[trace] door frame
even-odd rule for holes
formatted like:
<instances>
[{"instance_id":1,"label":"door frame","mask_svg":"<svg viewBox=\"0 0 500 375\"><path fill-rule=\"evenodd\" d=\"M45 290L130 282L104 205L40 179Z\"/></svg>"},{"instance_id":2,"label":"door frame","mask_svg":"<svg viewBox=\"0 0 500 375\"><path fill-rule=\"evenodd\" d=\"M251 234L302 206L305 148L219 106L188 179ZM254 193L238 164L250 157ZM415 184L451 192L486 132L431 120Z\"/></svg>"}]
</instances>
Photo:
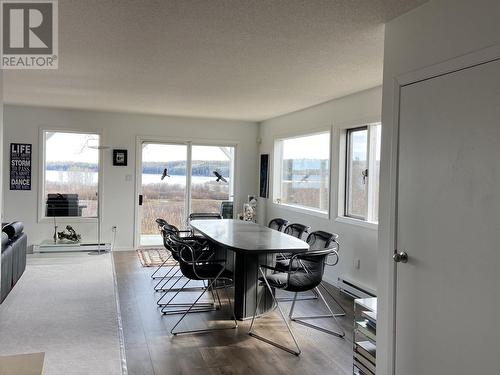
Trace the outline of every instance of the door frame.
<instances>
[{"instance_id":1,"label":"door frame","mask_svg":"<svg viewBox=\"0 0 500 375\"><path fill-rule=\"evenodd\" d=\"M387 95L387 99L392 101L392 113L389 117L391 122L382 127L383 148L390 150L385 153L386 160L382 162L381 166L389 169L385 174L388 178L388 195L389 201L385 201L386 208L380 211L379 226L379 266L378 287L379 307L378 326L377 373L395 375L396 361L396 323L397 267L392 258L394 251L397 247L398 199L400 106L401 89L406 86L495 61L500 59L500 43L471 53L414 71L397 76L393 79L391 95ZM383 273L380 266L383 265Z\"/></svg>"},{"instance_id":2,"label":"door frame","mask_svg":"<svg viewBox=\"0 0 500 375\"><path fill-rule=\"evenodd\" d=\"M134 248L137 249L140 247L140 235L141 221L139 205L139 196L142 186L142 147L143 143L151 143L179 145L186 145L188 148L186 159L188 169L186 172L187 174L186 183L189 188L191 181L191 157L192 153L188 151L191 146L221 146L234 147L234 155L233 186L234 192L233 201L235 206L238 206L241 198L239 195L239 173L240 167L239 149L240 141L222 139L218 140L198 138L188 138L157 136L149 136L141 135L136 137L135 177L134 202L134 233L133 238ZM190 202L190 189L186 188L186 199Z\"/></svg>"}]
</instances>

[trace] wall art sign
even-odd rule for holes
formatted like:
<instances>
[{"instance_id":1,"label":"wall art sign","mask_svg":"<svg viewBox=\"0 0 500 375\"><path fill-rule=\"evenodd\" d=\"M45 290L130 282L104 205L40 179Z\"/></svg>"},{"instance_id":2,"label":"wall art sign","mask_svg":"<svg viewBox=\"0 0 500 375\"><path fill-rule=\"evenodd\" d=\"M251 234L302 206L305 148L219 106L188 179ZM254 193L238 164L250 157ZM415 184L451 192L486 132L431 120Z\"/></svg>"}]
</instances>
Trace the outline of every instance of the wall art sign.
<instances>
[{"instance_id":1,"label":"wall art sign","mask_svg":"<svg viewBox=\"0 0 500 375\"><path fill-rule=\"evenodd\" d=\"M32 144L10 143L10 190L31 190L32 164Z\"/></svg>"},{"instance_id":2,"label":"wall art sign","mask_svg":"<svg viewBox=\"0 0 500 375\"><path fill-rule=\"evenodd\" d=\"M263 198L268 198L269 196L269 154L261 154L260 157L260 197Z\"/></svg>"},{"instance_id":3,"label":"wall art sign","mask_svg":"<svg viewBox=\"0 0 500 375\"><path fill-rule=\"evenodd\" d=\"M113 166L127 166L128 162L128 150L122 149L114 149L113 152Z\"/></svg>"}]
</instances>

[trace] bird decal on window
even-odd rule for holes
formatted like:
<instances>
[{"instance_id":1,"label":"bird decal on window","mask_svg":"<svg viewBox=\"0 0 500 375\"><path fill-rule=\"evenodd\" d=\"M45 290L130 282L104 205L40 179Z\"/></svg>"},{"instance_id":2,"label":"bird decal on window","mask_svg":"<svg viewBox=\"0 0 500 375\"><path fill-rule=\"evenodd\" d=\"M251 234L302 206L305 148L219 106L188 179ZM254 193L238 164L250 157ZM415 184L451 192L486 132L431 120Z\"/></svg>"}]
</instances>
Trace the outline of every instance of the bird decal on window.
<instances>
[{"instance_id":1,"label":"bird decal on window","mask_svg":"<svg viewBox=\"0 0 500 375\"><path fill-rule=\"evenodd\" d=\"M216 182L221 182L221 181L225 183L229 182L217 171L213 171L213 173L217 178Z\"/></svg>"},{"instance_id":2,"label":"bird decal on window","mask_svg":"<svg viewBox=\"0 0 500 375\"><path fill-rule=\"evenodd\" d=\"M166 177L170 177L169 173L168 175L168 170L169 169L165 168L161 177L162 182Z\"/></svg>"},{"instance_id":3,"label":"bird decal on window","mask_svg":"<svg viewBox=\"0 0 500 375\"><path fill-rule=\"evenodd\" d=\"M311 174L306 174L301 180L300 182L308 182L310 175Z\"/></svg>"}]
</instances>

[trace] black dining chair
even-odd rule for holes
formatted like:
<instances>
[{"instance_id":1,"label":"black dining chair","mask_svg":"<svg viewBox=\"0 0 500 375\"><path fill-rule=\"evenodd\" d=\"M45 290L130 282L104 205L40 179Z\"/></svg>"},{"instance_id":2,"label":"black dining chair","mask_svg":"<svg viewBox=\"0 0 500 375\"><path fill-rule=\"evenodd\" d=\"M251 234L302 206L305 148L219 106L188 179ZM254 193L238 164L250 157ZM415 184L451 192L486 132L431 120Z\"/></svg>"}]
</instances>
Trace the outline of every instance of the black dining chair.
<instances>
[{"instance_id":1,"label":"black dining chair","mask_svg":"<svg viewBox=\"0 0 500 375\"><path fill-rule=\"evenodd\" d=\"M277 231L281 232L285 229L289 222L288 220L280 218L274 218L269 222L268 227L271 229L277 230Z\"/></svg>"},{"instance_id":2,"label":"black dining chair","mask_svg":"<svg viewBox=\"0 0 500 375\"><path fill-rule=\"evenodd\" d=\"M219 213L191 213L188 218L188 220L189 222L193 220L205 220L218 219L222 219L222 215Z\"/></svg>"},{"instance_id":3,"label":"black dining chair","mask_svg":"<svg viewBox=\"0 0 500 375\"><path fill-rule=\"evenodd\" d=\"M193 250L197 260L202 261L207 261L214 256L214 252L203 242L199 242L199 237L181 237L179 234L164 227L162 232L166 245L170 250L173 258L176 262L176 272L169 276L159 291L165 292L158 300L157 304L161 309L162 314L169 315L184 313L191 303L173 303L174 298L182 292L189 292L206 289L206 284L189 287L187 286L191 280L186 278L182 273L180 267L180 252L181 248L180 244L188 244ZM193 312L210 311L218 309L215 303L199 303ZM162 302L171 292L176 293L166 302ZM165 286L172 280L175 281L168 287ZM179 307L185 307L185 309L179 309ZM181 284L183 279L184 285Z\"/></svg>"},{"instance_id":4,"label":"black dining chair","mask_svg":"<svg viewBox=\"0 0 500 375\"><path fill-rule=\"evenodd\" d=\"M338 234L329 233L324 231L315 231L307 235L306 241L309 246L309 250L318 250L327 249L333 247L338 252ZM278 259L275 266L276 268L285 272L289 269L291 256L285 257ZM294 268L300 267L300 265L297 260L296 260L292 266Z\"/></svg>"},{"instance_id":5,"label":"black dining chair","mask_svg":"<svg viewBox=\"0 0 500 375\"><path fill-rule=\"evenodd\" d=\"M303 240L306 235L308 235L311 228L310 226L305 225L297 223L291 223L293 224L288 224L284 230L284 233L299 239ZM284 260L288 259L293 255L289 253L280 253L278 257L278 260L284 259Z\"/></svg>"},{"instance_id":6,"label":"black dining chair","mask_svg":"<svg viewBox=\"0 0 500 375\"><path fill-rule=\"evenodd\" d=\"M274 294L273 289L276 289L295 293L295 297L288 317L293 321L338 337L343 338L345 334L331 309L318 288L321 284L324 272L325 265L329 256L336 255L336 250L332 248L317 250L313 250L293 255L290 260L289 268L285 273L273 267L262 264L259 268L261 285L266 287L274 302L281 317L285 323L297 349L293 350L270 339L257 334L253 330L259 305L265 292L264 289L259 295L249 331L251 336L295 355L300 355L301 350L297 340ZM320 315L313 317L294 317L293 313L296 303L296 297L299 292L311 291L315 289L323 303L324 303L330 314L326 316ZM305 322L306 319L313 319L319 317L327 317L333 319L334 323L339 327L339 331L330 330ZM295 270L293 264L301 264ZM269 270L273 272L267 275L265 270Z\"/></svg>"},{"instance_id":7,"label":"black dining chair","mask_svg":"<svg viewBox=\"0 0 500 375\"><path fill-rule=\"evenodd\" d=\"M185 285L191 280L206 281L208 285L183 314L170 331L174 336L180 334L209 332L228 329L236 329L238 325L234 312L229 293L227 289L232 285L233 279L233 273L225 268L226 259L200 259L195 250L185 241L180 240L179 238L171 235L170 240L178 246L179 266L184 277L188 280ZM193 329L181 331L175 330L185 317L194 310L201 299L207 291L211 291L212 295L216 294L220 304L217 289L223 289L231 312L234 323L231 327L223 327L199 329ZM172 300L178 295L176 294Z\"/></svg>"},{"instance_id":8,"label":"black dining chair","mask_svg":"<svg viewBox=\"0 0 500 375\"><path fill-rule=\"evenodd\" d=\"M293 223L286 226L284 233L302 240L309 234L311 227L303 224L297 223ZM277 255L275 267L282 270L286 272L288 269L289 264L289 260L293 254L289 253L281 253ZM314 295L311 297L302 297L298 300L314 299L318 299L317 295L313 291ZM278 298L279 301L290 301L294 299L286 297L287 298Z\"/></svg>"},{"instance_id":9,"label":"black dining chair","mask_svg":"<svg viewBox=\"0 0 500 375\"><path fill-rule=\"evenodd\" d=\"M306 242L310 245L310 250L318 250L332 248L336 251L332 255L334 258L333 262L328 259L325 263L326 266L332 267L337 265L339 260L340 245L339 240L339 235L335 233L331 233L324 231L315 231L308 235ZM290 263L290 259L282 259L276 261L275 268L285 273L291 266L293 270L301 267L301 263L297 261ZM335 317L341 317L346 315L346 312L344 308L330 291L329 289L325 287L322 282L321 285L325 291L340 309L341 313L335 313ZM279 298L280 301L290 301L294 300L298 301L318 299L319 296L316 289L312 290L313 296L304 296L299 298L295 296L292 298Z\"/></svg>"},{"instance_id":10,"label":"black dining chair","mask_svg":"<svg viewBox=\"0 0 500 375\"><path fill-rule=\"evenodd\" d=\"M164 262L156 268L156 270L152 273L151 277L153 280L165 278L162 276L157 275L160 270L164 267L171 258L171 255L168 255ZM161 218L157 218L155 221L158 227L160 234L164 226L166 226L170 225L167 221ZM192 234L191 231L179 231L175 226L171 226L174 228L180 233L187 233Z\"/></svg>"},{"instance_id":11,"label":"black dining chair","mask_svg":"<svg viewBox=\"0 0 500 375\"><path fill-rule=\"evenodd\" d=\"M220 215L221 215L223 219L233 219L234 215L234 202L230 201L223 201L222 203L221 201L220 211Z\"/></svg>"},{"instance_id":12,"label":"black dining chair","mask_svg":"<svg viewBox=\"0 0 500 375\"><path fill-rule=\"evenodd\" d=\"M168 243L166 234L174 234L187 240L192 242L192 246L199 251L203 250L207 250L208 244L207 240L201 236L195 236L191 230L180 230L175 226L171 224L166 224L161 227L160 232L162 236L164 246L167 251L169 251L169 255L163 263L162 267L169 261L173 260L174 264L170 266L168 271L166 274L158 278L160 279L154 287L155 291L160 292L164 292L168 290L164 289L165 285L173 278L175 278L178 271L173 275L170 273L179 266L173 254L173 250L170 244Z\"/></svg>"}]
</instances>

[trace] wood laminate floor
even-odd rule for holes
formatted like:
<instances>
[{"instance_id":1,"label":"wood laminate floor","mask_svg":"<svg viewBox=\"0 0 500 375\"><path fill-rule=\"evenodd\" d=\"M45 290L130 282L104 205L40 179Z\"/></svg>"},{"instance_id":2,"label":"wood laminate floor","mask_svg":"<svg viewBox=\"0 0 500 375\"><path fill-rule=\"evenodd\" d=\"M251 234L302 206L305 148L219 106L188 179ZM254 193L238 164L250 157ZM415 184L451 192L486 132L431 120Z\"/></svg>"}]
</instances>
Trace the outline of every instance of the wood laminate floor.
<instances>
[{"instance_id":1,"label":"wood laminate floor","mask_svg":"<svg viewBox=\"0 0 500 375\"><path fill-rule=\"evenodd\" d=\"M153 292L153 282L150 277L154 269L141 267L135 251L113 253L121 308L128 371L129 375L214 374L276 375L283 374L322 374L343 375L352 374L352 300L333 291L349 314L340 320L347 334L344 340L295 323L291 323L302 349L302 355L297 357L251 337L247 334L250 321L240 322L238 329L221 331L212 333L172 336L169 331L178 319L179 315L163 316L156 306L156 301L161 295ZM256 321L257 332L289 345L292 344L285 326L276 311ZM182 327L203 328L208 322L220 325L231 324L221 318L227 316L227 310L214 313L203 313L191 314ZM298 313L320 313L324 312L317 301L299 302ZM335 328L327 321L314 321L328 328ZM281 303L287 313L292 303Z\"/></svg>"}]
</instances>

